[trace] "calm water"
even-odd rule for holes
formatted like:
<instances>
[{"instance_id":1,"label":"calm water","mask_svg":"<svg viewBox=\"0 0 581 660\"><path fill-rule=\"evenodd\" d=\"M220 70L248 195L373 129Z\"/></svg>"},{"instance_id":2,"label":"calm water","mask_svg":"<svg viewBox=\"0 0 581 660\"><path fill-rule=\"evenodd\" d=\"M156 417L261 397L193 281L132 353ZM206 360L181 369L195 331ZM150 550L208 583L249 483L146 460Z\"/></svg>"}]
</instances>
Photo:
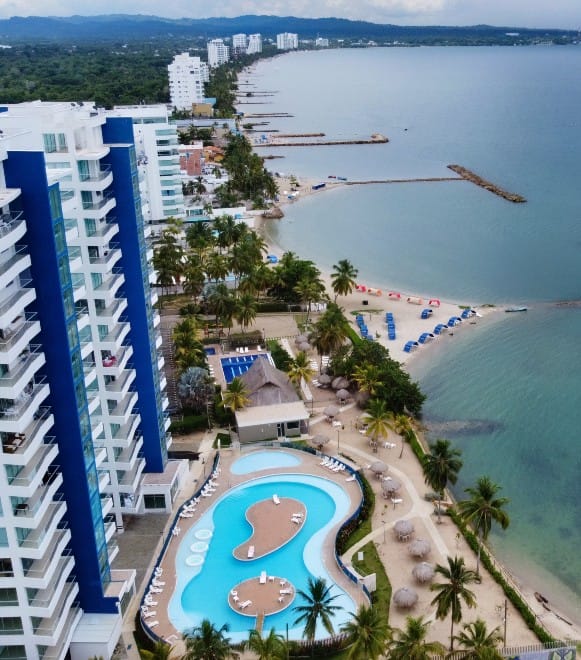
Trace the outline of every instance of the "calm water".
<instances>
[{"instance_id":1,"label":"calm water","mask_svg":"<svg viewBox=\"0 0 581 660\"><path fill-rule=\"evenodd\" d=\"M493 536L493 546L515 574L526 579L575 619L581 622L581 555L575 551L581 544L578 437L581 426L581 397L579 387L581 308L555 306L555 301L581 299L581 164L581 48L533 47L529 48L435 48L350 50L292 54L259 64L255 73L258 89L280 90L267 106L241 106L249 112L290 112L294 118L273 119L270 127L286 132L325 132L330 138L367 136L378 131L391 138L387 145L273 149L262 152L284 155L284 159L270 161L272 169L325 179L331 174L357 179L448 176L447 164L458 163L527 198L527 204L513 205L466 182L350 187L317 195L285 209L287 216L270 227L270 238L327 268L347 256L369 283L473 304L525 302L531 306L528 314L508 315L496 324L486 323L465 337L460 334L411 366L429 397L425 410L426 420L483 420L479 434L447 435L462 448L465 462L457 493L484 473L499 481L510 500L511 526L507 533Z\"/></svg>"}]
</instances>

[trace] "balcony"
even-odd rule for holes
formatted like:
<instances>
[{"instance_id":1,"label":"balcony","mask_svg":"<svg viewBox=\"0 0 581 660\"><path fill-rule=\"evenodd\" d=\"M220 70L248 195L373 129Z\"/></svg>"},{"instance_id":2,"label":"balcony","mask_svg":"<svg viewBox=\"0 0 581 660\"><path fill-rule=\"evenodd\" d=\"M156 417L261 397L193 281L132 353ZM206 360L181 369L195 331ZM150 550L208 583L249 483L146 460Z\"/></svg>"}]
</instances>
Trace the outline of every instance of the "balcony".
<instances>
[{"instance_id":1,"label":"balcony","mask_svg":"<svg viewBox=\"0 0 581 660\"><path fill-rule=\"evenodd\" d=\"M96 218L102 218L112 211L112 210L116 205L116 200L112 193L108 192L101 195L97 193L91 201L85 200L82 202L83 212L87 217Z\"/></svg>"},{"instance_id":2,"label":"balcony","mask_svg":"<svg viewBox=\"0 0 581 660\"><path fill-rule=\"evenodd\" d=\"M10 283L14 280L24 271L31 266L31 259L26 246L17 246L13 254L8 258L0 262L0 290L6 289Z\"/></svg>"},{"instance_id":3,"label":"balcony","mask_svg":"<svg viewBox=\"0 0 581 660\"><path fill-rule=\"evenodd\" d=\"M71 273L71 281L73 289L73 298L75 302L76 302L87 297L87 292L85 280L85 276L81 273Z\"/></svg>"},{"instance_id":4,"label":"balcony","mask_svg":"<svg viewBox=\"0 0 581 660\"><path fill-rule=\"evenodd\" d=\"M102 511L103 518L109 514L113 509L114 504L112 496L107 494L100 494L101 501Z\"/></svg>"},{"instance_id":5,"label":"balcony","mask_svg":"<svg viewBox=\"0 0 581 660\"><path fill-rule=\"evenodd\" d=\"M117 354L120 350L123 342L129 333L130 329L130 324L127 322L120 322L115 325L111 331L97 342L94 342L99 345L100 350L106 350L113 354Z\"/></svg>"},{"instance_id":6,"label":"balcony","mask_svg":"<svg viewBox=\"0 0 581 660\"><path fill-rule=\"evenodd\" d=\"M93 290L93 296L96 298L103 299L105 306L109 306L115 298L116 294L125 281L125 278L123 273L114 269L110 276L100 285Z\"/></svg>"},{"instance_id":7,"label":"balcony","mask_svg":"<svg viewBox=\"0 0 581 660\"><path fill-rule=\"evenodd\" d=\"M54 533L58 532L58 526L62 520L66 511L66 506L64 502L52 502L42 522L40 527L32 530L25 539L21 539L18 543L19 547L27 550L27 556L41 556L45 552L49 545Z\"/></svg>"},{"instance_id":8,"label":"balcony","mask_svg":"<svg viewBox=\"0 0 581 660\"><path fill-rule=\"evenodd\" d=\"M108 549L109 561L111 564L119 553L119 547L117 543L113 540L107 544Z\"/></svg>"},{"instance_id":9,"label":"balcony","mask_svg":"<svg viewBox=\"0 0 581 660\"><path fill-rule=\"evenodd\" d=\"M12 212L8 213L0 214L0 252L3 252L9 248L22 238L26 232L26 224L22 212Z\"/></svg>"},{"instance_id":10,"label":"balcony","mask_svg":"<svg viewBox=\"0 0 581 660\"><path fill-rule=\"evenodd\" d=\"M24 433L26 428L36 417L40 406L50 394L49 386L44 377L36 378L31 391L14 400L12 404L0 410L0 420L2 423L2 429L7 432L20 433Z\"/></svg>"},{"instance_id":11,"label":"balcony","mask_svg":"<svg viewBox=\"0 0 581 660\"><path fill-rule=\"evenodd\" d=\"M129 416L127 422L122 426L119 429L112 438L112 442L114 446L126 448L132 446L136 437L137 429L141 421L140 415L134 414Z\"/></svg>"},{"instance_id":12,"label":"balcony","mask_svg":"<svg viewBox=\"0 0 581 660\"><path fill-rule=\"evenodd\" d=\"M45 589L36 591L33 598L29 599L29 607L35 610L29 613L31 616L40 617L44 617L52 615L59 602L66 600L71 589L77 586L75 582L67 582L67 578L70 576L73 567L71 562L65 562L62 570L55 574Z\"/></svg>"},{"instance_id":13,"label":"balcony","mask_svg":"<svg viewBox=\"0 0 581 660\"><path fill-rule=\"evenodd\" d=\"M145 459L139 458L136 462L133 469L125 471L122 476L118 481L119 490L123 492L133 492L137 489L141 475L145 467Z\"/></svg>"},{"instance_id":14,"label":"balcony","mask_svg":"<svg viewBox=\"0 0 581 660\"><path fill-rule=\"evenodd\" d=\"M129 392L109 413L109 418L111 423L126 424L133 409L136 406L138 399L137 393L133 392Z\"/></svg>"},{"instance_id":15,"label":"balcony","mask_svg":"<svg viewBox=\"0 0 581 660\"><path fill-rule=\"evenodd\" d=\"M18 518L17 524L21 527L36 527L47 512L50 506L55 502L62 502L63 498L62 494L57 492L63 481L62 475L58 474L50 484L45 485L40 488L25 502L21 502L13 506L13 515Z\"/></svg>"},{"instance_id":16,"label":"balcony","mask_svg":"<svg viewBox=\"0 0 581 660\"><path fill-rule=\"evenodd\" d=\"M127 302L125 298L115 298L111 304L106 307L96 309L96 313L100 324L110 323L117 323L121 315L127 308Z\"/></svg>"},{"instance_id":17,"label":"balcony","mask_svg":"<svg viewBox=\"0 0 581 660\"><path fill-rule=\"evenodd\" d=\"M35 491L42 486L51 484L53 480L58 478L60 474L56 468L49 468L58 455L58 447L55 443L54 445L41 445L34 455L31 461L20 470L17 475L8 478L8 483L15 489L10 493L16 497L31 498Z\"/></svg>"},{"instance_id":18,"label":"balcony","mask_svg":"<svg viewBox=\"0 0 581 660\"><path fill-rule=\"evenodd\" d=\"M54 575L67 568L68 564L74 565L74 559L70 550L66 547L70 540L71 536L70 530L67 529L58 530L51 540L46 552L42 555L34 560L27 568L23 568L23 574L26 581L26 586L32 588L43 589L47 586Z\"/></svg>"},{"instance_id":19,"label":"balcony","mask_svg":"<svg viewBox=\"0 0 581 660\"><path fill-rule=\"evenodd\" d=\"M135 380L135 369L125 369L113 380L107 383L105 396L109 399L119 401L123 397L127 395L132 384Z\"/></svg>"},{"instance_id":20,"label":"balcony","mask_svg":"<svg viewBox=\"0 0 581 660\"><path fill-rule=\"evenodd\" d=\"M99 246L99 247L104 246L110 242L114 236L118 233L119 229L115 218L108 218L108 219L100 221L94 230L86 231L86 237L88 244Z\"/></svg>"},{"instance_id":21,"label":"balcony","mask_svg":"<svg viewBox=\"0 0 581 660\"><path fill-rule=\"evenodd\" d=\"M102 468L97 470L98 474L98 486L100 494L107 491L105 490L111 481L110 475L107 469Z\"/></svg>"},{"instance_id":22,"label":"balcony","mask_svg":"<svg viewBox=\"0 0 581 660\"><path fill-rule=\"evenodd\" d=\"M107 450L103 447L95 447L94 451L95 457L95 464L98 469L106 462L107 458Z\"/></svg>"},{"instance_id":23,"label":"balcony","mask_svg":"<svg viewBox=\"0 0 581 660\"><path fill-rule=\"evenodd\" d=\"M161 372L165 364L165 359L163 355L159 353L157 362L158 370Z\"/></svg>"},{"instance_id":24,"label":"balcony","mask_svg":"<svg viewBox=\"0 0 581 660\"><path fill-rule=\"evenodd\" d=\"M173 443L173 439L172 434L168 432L168 433L165 434L166 449L168 449L169 450Z\"/></svg>"},{"instance_id":25,"label":"balcony","mask_svg":"<svg viewBox=\"0 0 581 660\"><path fill-rule=\"evenodd\" d=\"M51 617L42 618L33 630L34 642L40 645L53 646L58 644L60 638L64 631L69 632L70 630L68 626L73 625L73 621L80 615L80 611L73 604L78 595L79 589L77 583L66 583L71 585L63 595L63 599L60 601L59 606ZM43 659L47 657L44 653Z\"/></svg>"},{"instance_id":26,"label":"balcony","mask_svg":"<svg viewBox=\"0 0 581 660\"><path fill-rule=\"evenodd\" d=\"M79 234L78 227L78 223L76 219L64 219L65 228L65 232L67 244L69 244L77 239Z\"/></svg>"},{"instance_id":27,"label":"balcony","mask_svg":"<svg viewBox=\"0 0 581 660\"><path fill-rule=\"evenodd\" d=\"M45 364L46 360L44 353L40 349L40 345L36 345L30 344L28 353L23 353L16 365L11 367L6 374L0 377L0 398L7 399L18 400L33 379L39 369Z\"/></svg>"},{"instance_id":28,"label":"balcony","mask_svg":"<svg viewBox=\"0 0 581 660\"><path fill-rule=\"evenodd\" d=\"M83 610L79 607L73 606L69 612L66 623L62 628L61 634L57 643L49 647L45 647L43 653L39 656L44 660L62 660L67 657L68 651L70 646L73 633L78 625L83 615Z\"/></svg>"},{"instance_id":29,"label":"balcony","mask_svg":"<svg viewBox=\"0 0 581 660\"><path fill-rule=\"evenodd\" d=\"M16 464L23 464L29 460L31 451L35 451L43 442L44 437L55 421L48 406L39 409L35 419L28 425L23 433L5 433L5 438L2 442L3 453L15 455L15 458L23 458L23 463L18 460L13 461Z\"/></svg>"},{"instance_id":30,"label":"balcony","mask_svg":"<svg viewBox=\"0 0 581 660\"><path fill-rule=\"evenodd\" d=\"M87 174L79 175L82 190L99 191L105 190L113 181L113 177L110 165L100 165L99 169L95 169L94 171Z\"/></svg>"},{"instance_id":31,"label":"balcony","mask_svg":"<svg viewBox=\"0 0 581 660\"><path fill-rule=\"evenodd\" d=\"M34 288L27 286L32 281L28 279L25 283L21 281L20 286L11 286L13 292L0 305L0 328L5 328L11 324L23 311L26 307L36 299L36 293Z\"/></svg>"},{"instance_id":32,"label":"balcony","mask_svg":"<svg viewBox=\"0 0 581 660\"><path fill-rule=\"evenodd\" d=\"M117 530L117 527L115 522L113 521L109 521L111 522L105 522L104 527L105 525L105 538L107 542L111 541L111 540L114 536Z\"/></svg>"},{"instance_id":33,"label":"balcony","mask_svg":"<svg viewBox=\"0 0 581 660\"><path fill-rule=\"evenodd\" d=\"M107 156L110 150L108 146L101 144L89 145L85 143L77 143L75 146L75 157L80 160L100 160ZM99 124L103 123L100 119Z\"/></svg>"},{"instance_id":34,"label":"balcony","mask_svg":"<svg viewBox=\"0 0 581 660\"><path fill-rule=\"evenodd\" d=\"M115 460L114 465L115 469L129 471L134 468L139 457L139 453L143 445L143 438L140 436L136 436L132 445L124 449Z\"/></svg>"},{"instance_id":35,"label":"balcony","mask_svg":"<svg viewBox=\"0 0 581 660\"><path fill-rule=\"evenodd\" d=\"M36 318L36 314L26 314L25 317L20 317L22 322L15 321L12 325L7 328L3 329L1 333L2 337L0 341L0 350L2 362L9 364L13 363L25 350L30 342L41 330L40 323Z\"/></svg>"}]
</instances>

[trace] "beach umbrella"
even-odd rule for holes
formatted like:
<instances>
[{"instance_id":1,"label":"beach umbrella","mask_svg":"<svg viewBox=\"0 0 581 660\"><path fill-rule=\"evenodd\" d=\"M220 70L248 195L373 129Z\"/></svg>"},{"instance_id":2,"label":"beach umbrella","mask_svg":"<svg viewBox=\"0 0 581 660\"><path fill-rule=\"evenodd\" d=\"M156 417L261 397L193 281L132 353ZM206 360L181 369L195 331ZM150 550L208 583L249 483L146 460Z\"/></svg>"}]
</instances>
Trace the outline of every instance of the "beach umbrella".
<instances>
[{"instance_id":1,"label":"beach umbrella","mask_svg":"<svg viewBox=\"0 0 581 660\"><path fill-rule=\"evenodd\" d=\"M435 574L434 569L432 565L426 562L422 562L417 564L412 571L412 574L417 581L421 583L427 582L432 580Z\"/></svg>"},{"instance_id":2,"label":"beach umbrella","mask_svg":"<svg viewBox=\"0 0 581 660\"><path fill-rule=\"evenodd\" d=\"M394 528L396 534L400 540L404 540L412 534L414 530L414 526L410 521L406 520L400 520L395 523Z\"/></svg>"},{"instance_id":3,"label":"beach umbrella","mask_svg":"<svg viewBox=\"0 0 581 660\"><path fill-rule=\"evenodd\" d=\"M394 602L398 607L403 608L408 608L412 607L417 603L418 599L418 594L412 589L408 587L404 587L397 590L394 594L393 598Z\"/></svg>"},{"instance_id":4,"label":"beach umbrella","mask_svg":"<svg viewBox=\"0 0 581 660\"><path fill-rule=\"evenodd\" d=\"M382 474L388 470L388 468L387 464L382 461L374 461L370 466L371 471L378 475Z\"/></svg>"},{"instance_id":5,"label":"beach umbrella","mask_svg":"<svg viewBox=\"0 0 581 660\"><path fill-rule=\"evenodd\" d=\"M310 441L312 445L320 449L330 441L330 438L327 436L322 434L318 434L312 437Z\"/></svg>"},{"instance_id":6,"label":"beach umbrella","mask_svg":"<svg viewBox=\"0 0 581 660\"><path fill-rule=\"evenodd\" d=\"M343 377L339 376L340 377L336 377L332 382L332 385L333 389L337 390L341 389L345 389L349 387L349 381Z\"/></svg>"},{"instance_id":7,"label":"beach umbrella","mask_svg":"<svg viewBox=\"0 0 581 660\"><path fill-rule=\"evenodd\" d=\"M330 375L326 374L320 374L318 378L318 380L321 385L328 386L331 382L332 379Z\"/></svg>"},{"instance_id":8,"label":"beach umbrella","mask_svg":"<svg viewBox=\"0 0 581 660\"><path fill-rule=\"evenodd\" d=\"M389 478L384 480L382 483L382 490L387 493L393 493L397 491L401 487L401 483L397 479Z\"/></svg>"},{"instance_id":9,"label":"beach umbrella","mask_svg":"<svg viewBox=\"0 0 581 660\"><path fill-rule=\"evenodd\" d=\"M308 342L308 338L306 335L300 334L295 339L295 345L299 346L301 343Z\"/></svg>"},{"instance_id":10,"label":"beach umbrella","mask_svg":"<svg viewBox=\"0 0 581 660\"><path fill-rule=\"evenodd\" d=\"M311 346L308 342L309 341L304 341L298 344L298 346L299 350L302 351L306 352L306 351L310 350Z\"/></svg>"},{"instance_id":11,"label":"beach umbrella","mask_svg":"<svg viewBox=\"0 0 581 660\"><path fill-rule=\"evenodd\" d=\"M335 417L340 411L340 410L337 406L333 405L328 405L328 406L324 408L323 413L328 417Z\"/></svg>"},{"instance_id":12,"label":"beach umbrella","mask_svg":"<svg viewBox=\"0 0 581 660\"><path fill-rule=\"evenodd\" d=\"M345 389L341 389L336 392L336 396L339 400L344 401L350 397L350 393Z\"/></svg>"},{"instance_id":13,"label":"beach umbrella","mask_svg":"<svg viewBox=\"0 0 581 660\"><path fill-rule=\"evenodd\" d=\"M426 555L431 551L431 546L428 540L419 538L415 540L410 544L409 549L410 554L413 556L422 558Z\"/></svg>"}]
</instances>

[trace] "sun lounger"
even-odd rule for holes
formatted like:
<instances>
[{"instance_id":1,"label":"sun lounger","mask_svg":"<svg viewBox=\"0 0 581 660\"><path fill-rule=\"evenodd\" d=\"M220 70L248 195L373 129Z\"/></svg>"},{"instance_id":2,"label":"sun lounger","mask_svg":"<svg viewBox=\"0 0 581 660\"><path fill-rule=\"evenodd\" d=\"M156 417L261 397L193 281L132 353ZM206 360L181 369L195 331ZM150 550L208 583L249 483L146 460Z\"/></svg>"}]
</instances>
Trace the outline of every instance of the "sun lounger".
<instances>
[{"instance_id":1,"label":"sun lounger","mask_svg":"<svg viewBox=\"0 0 581 660\"><path fill-rule=\"evenodd\" d=\"M239 608L242 609L246 609L248 606L252 604L252 602L251 600L247 600L239 604Z\"/></svg>"},{"instance_id":2,"label":"sun lounger","mask_svg":"<svg viewBox=\"0 0 581 660\"><path fill-rule=\"evenodd\" d=\"M249 546L247 555L249 559L250 558L254 557L255 550L255 546L254 545L250 545L252 546Z\"/></svg>"},{"instance_id":3,"label":"sun lounger","mask_svg":"<svg viewBox=\"0 0 581 660\"><path fill-rule=\"evenodd\" d=\"M150 592L155 593L162 593L164 589L152 586L150 589Z\"/></svg>"},{"instance_id":4,"label":"sun lounger","mask_svg":"<svg viewBox=\"0 0 581 660\"><path fill-rule=\"evenodd\" d=\"M163 581L158 581L155 577L154 580L153 579L152 584L156 587L162 587L166 585L167 584Z\"/></svg>"},{"instance_id":5,"label":"sun lounger","mask_svg":"<svg viewBox=\"0 0 581 660\"><path fill-rule=\"evenodd\" d=\"M259 583L262 584L266 584L267 580L267 575L266 571L262 571L259 578Z\"/></svg>"},{"instance_id":6,"label":"sun lounger","mask_svg":"<svg viewBox=\"0 0 581 660\"><path fill-rule=\"evenodd\" d=\"M156 620L146 624L150 627L148 628L153 628L160 624L158 620Z\"/></svg>"},{"instance_id":7,"label":"sun lounger","mask_svg":"<svg viewBox=\"0 0 581 660\"><path fill-rule=\"evenodd\" d=\"M234 603L238 603L239 601L239 597L235 595L235 596L232 597L232 599Z\"/></svg>"},{"instance_id":8,"label":"sun lounger","mask_svg":"<svg viewBox=\"0 0 581 660\"><path fill-rule=\"evenodd\" d=\"M284 587L286 585L287 581L285 579L281 579L279 583L281 587Z\"/></svg>"},{"instance_id":9,"label":"sun lounger","mask_svg":"<svg viewBox=\"0 0 581 660\"><path fill-rule=\"evenodd\" d=\"M302 512L298 512L296 513L292 513L293 517L301 518L305 516L304 515Z\"/></svg>"},{"instance_id":10,"label":"sun lounger","mask_svg":"<svg viewBox=\"0 0 581 660\"><path fill-rule=\"evenodd\" d=\"M202 497L210 497L212 496L212 492L203 492L201 493Z\"/></svg>"},{"instance_id":11,"label":"sun lounger","mask_svg":"<svg viewBox=\"0 0 581 660\"><path fill-rule=\"evenodd\" d=\"M301 521L303 520L295 518L291 518L292 522L298 525L299 525L303 522Z\"/></svg>"},{"instance_id":12,"label":"sun lounger","mask_svg":"<svg viewBox=\"0 0 581 660\"><path fill-rule=\"evenodd\" d=\"M275 505L279 505L280 504L280 500L277 494L273 494L273 503L274 501Z\"/></svg>"},{"instance_id":13,"label":"sun lounger","mask_svg":"<svg viewBox=\"0 0 581 660\"><path fill-rule=\"evenodd\" d=\"M274 582L275 578L275 576L268 576L268 581L270 582Z\"/></svg>"},{"instance_id":14,"label":"sun lounger","mask_svg":"<svg viewBox=\"0 0 581 660\"><path fill-rule=\"evenodd\" d=\"M283 602L285 598L284 599L284 595L282 595L278 597L278 602L281 603Z\"/></svg>"},{"instance_id":15,"label":"sun lounger","mask_svg":"<svg viewBox=\"0 0 581 660\"><path fill-rule=\"evenodd\" d=\"M156 611L153 611L149 612L143 613L143 618L147 618L151 617L156 616Z\"/></svg>"},{"instance_id":16,"label":"sun lounger","mask_svg":"<svg viewBox=\"0 0 581 660\"><path fill-rule=\"evenodd\" d=\"M288 595L292 593L292 590L290 589L281 589L279 591L281 595Z\"/></svg>"},{"instance_id":17,"label":"sun lounger","mask_svg":"<svg viewBox=\"0 0 581 660\"><path fill-rule=\"evenodd\" d=\"M391 498L391 500L393 504L394 508L395 508L396 505L402 503L403 501L403 499L401 498Z\"/></svg>"},{"instance_id":18,"label":"sun lounger","mask_svg":"<svg viewBox=\"0 0 581 660\"><path fill-rule=\"evenodd\" d=\"M161 567L156 567L154 571L155 574L157 575L161 575L163 572L163 568Z\"/></svg>"},{"instance_id":19,"label":"sun lounger","mask_svg":"<svg viewBox=\"0 0 581 660\"><path fill-rule=\"evenodd\" d=\"M345 479L347 480L345 481L349 482L354 481L356 480L356 476L353 474Z\"/></svg>"},{"instance_id":20,"label":"sun lounger","mask_svg":"<svg viewBox=\"0 0 581 660\"><path fill-rule=\"evenodd\" d=\"M182 511L179 515L180 518L189 518L193 517L193 513L185 512L187 511Z\"/></svg>"}]
</instances>

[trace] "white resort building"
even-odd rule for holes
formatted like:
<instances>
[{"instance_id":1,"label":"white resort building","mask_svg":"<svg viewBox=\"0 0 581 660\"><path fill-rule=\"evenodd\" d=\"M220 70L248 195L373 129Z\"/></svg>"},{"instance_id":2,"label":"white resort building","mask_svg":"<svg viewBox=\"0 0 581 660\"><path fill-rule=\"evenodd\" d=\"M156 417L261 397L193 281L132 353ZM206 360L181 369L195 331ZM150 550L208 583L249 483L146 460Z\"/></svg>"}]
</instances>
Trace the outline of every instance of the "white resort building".
<instances>
[{"instance_id":1,"label":"white resort building","mask_svg":"<svg viewBox=\"0 0 581 660\"><path fill-rule=\"evenodd\" d=\"M253 34L248 36L248 44L246 52L248 55L260 53L262 52L262 39L261 34Z\"/></svg>"},{"instance_id":2,"label":"white resort building","mask_svg":"<svg viewBox=\"0 0 581 660\"><path fill-rule=\"evenodd\" d=\"M209 72L208 65L198 57L192 57L186 52L175 56L172 62L168 65L169 87L171 105L178 110L184 110L191 111L193 103L202 103L204 100L204 83L209 81Z\"/></svg>"},{"instance_id":3,"label":"white resort building","mask_svg":"<svg viewBox=\"0 0 581 660\"><path fill-rule=\"evenodd\" d=\"M0 106L0 464L0 554L2 601L0 624L0 657L33 660L111 658L121 632L122 620L135 591L135 571L131 566L115 570L111 566L118 552L117 535L124 530L124 515L170 510L188 467L166 457L171 441L161 346L160 319L153 307L157 297L150 287L155 278L150 264L153 253L143 224L132 119L108 116L91 104L37 102Z\"/></svg>"},{"instance_id":4,"label":"white resort building","mask_svg":"<svg viewBox=\"0 0 581 660\"><path fill-rule=\"evenodd\" d=\"M207 42L208 64L211 68L217 67L229 61L229 47L225 45L222 39L215 39Z\"/></svg>"},{"instance_id":5,"label":"white resort building","mask_svg":"<svg viewBox=\"0 0 581 660\"><path fill-rule=\"evenodd\" d=\"M295 33L279 33L276 38L277 44L277 49L282 50L289 50L298 48L298 35Z\"/></svg>"}]
</instances>

